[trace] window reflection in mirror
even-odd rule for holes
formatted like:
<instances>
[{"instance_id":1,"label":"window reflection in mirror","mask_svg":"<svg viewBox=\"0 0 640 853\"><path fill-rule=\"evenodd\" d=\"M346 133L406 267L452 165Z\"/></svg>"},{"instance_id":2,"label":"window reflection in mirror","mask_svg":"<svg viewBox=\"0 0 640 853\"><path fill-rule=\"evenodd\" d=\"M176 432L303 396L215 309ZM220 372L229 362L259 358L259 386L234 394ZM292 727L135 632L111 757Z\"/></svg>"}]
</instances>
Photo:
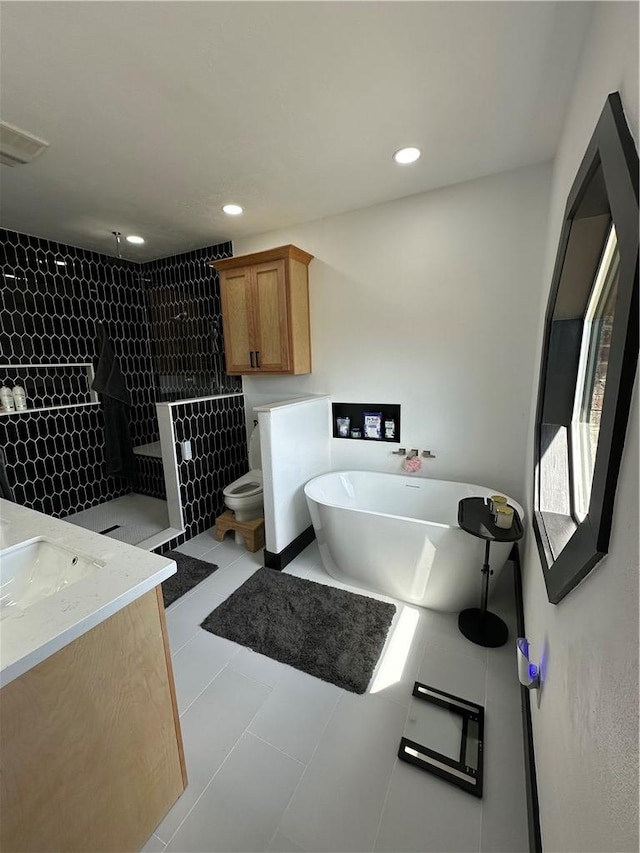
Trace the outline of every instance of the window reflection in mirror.
<instances>
[{"instance_id":1,"label":"window reflection in mirror","mask_svg":"<svg viewBox=\"0 0 640 853\"><path fill-rule=\"evenodd\" d=\"M616 301L620 258L617 245L616 228L612 225L588 302L583 326L572 425L573 491L574 512L579 522L587 516L591 494L595 461L599 435Z\"/></svg>"},{"instance_id":2,"label":"window reflection in mirror","mask_svg":"<svg viewBox=\"0 0 640 853\"><path fill-rule=\"evenodd\" d=\"M546 382L542 422L539 427L539 509L545 524L550 559L557 559L586 515L591 491L596 449L591 442L593 429L596 446L599 431L600 411L591 413L594 406L601 406L604 395L593 394L598 356L597 342L602 335L601 296L611 278L608 274L617 246L601 163L598 163L587 182L572 218L550 326ZM604 383L599 381L596 387L604 392Z\"/></svg>"},{"instance_id":3,"label":"window reflection in mirror","mask_svg":"<svg viewBox=\"0 0 640 853\"><path fill-rule=\"evenodd\" d=\"M608 553L617 481L621 463L638 355L638 158L618 93L608 98L569 194L550 292L542 354L536 423L535 478L533 525L550 602L557 603Z\"/></svg>"}]
</instances>

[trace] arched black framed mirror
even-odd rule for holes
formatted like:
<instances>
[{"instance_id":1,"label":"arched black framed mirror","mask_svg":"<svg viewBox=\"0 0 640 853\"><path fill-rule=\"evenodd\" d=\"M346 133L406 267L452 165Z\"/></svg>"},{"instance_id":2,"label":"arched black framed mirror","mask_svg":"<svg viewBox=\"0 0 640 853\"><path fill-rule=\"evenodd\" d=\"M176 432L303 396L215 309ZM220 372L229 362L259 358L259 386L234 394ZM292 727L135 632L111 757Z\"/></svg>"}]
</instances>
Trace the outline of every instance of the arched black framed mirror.
<instances>
[{"instance_id":1,"label":"arched black framed mirror","mask_svg":"<svg viewBox=\"0 0 640 853\"><path fill-rule=\"evenodd\" d=\"M638 356L638 155L624 116L621 100L617 92L608 98L570 192L554 270L545 323L536 423L533 524L550 602L557 603L575 587L608 551L617 481L623 449Z\"/></svg>"}]
</instances>

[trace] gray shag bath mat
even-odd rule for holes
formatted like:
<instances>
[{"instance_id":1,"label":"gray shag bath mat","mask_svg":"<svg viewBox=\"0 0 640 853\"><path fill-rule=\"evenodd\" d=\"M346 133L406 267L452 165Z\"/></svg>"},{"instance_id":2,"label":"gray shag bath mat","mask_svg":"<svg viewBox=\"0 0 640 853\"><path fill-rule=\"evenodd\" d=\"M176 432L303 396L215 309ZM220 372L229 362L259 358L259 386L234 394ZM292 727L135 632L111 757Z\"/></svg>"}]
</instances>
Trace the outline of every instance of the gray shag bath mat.
<instances>
[{"instance_id":1,"label":"gray shag bath mat","mask_svg":"<svg viewBox=\"0 0 640 853\"><path fill-rule=\"evenodd\" d=\"M176 551L169 551L162 555L174 560L177 565L177 572L162 583L163 598L165 607L167 607L210 575L217 570L218 566Z\"/></svg>"},{"instance_id":2,"label":"gray shag bath mat","mask_svg":"<svg viewBox=\"0 0 640 853\"><path fill-rule=\"evenodd\" d=\"M381 652L396 609L395 605L265 568L260 569L207 617L200 626L206 630L350 691L361 694L365 692Z\"/></svg>"}]
</instances>

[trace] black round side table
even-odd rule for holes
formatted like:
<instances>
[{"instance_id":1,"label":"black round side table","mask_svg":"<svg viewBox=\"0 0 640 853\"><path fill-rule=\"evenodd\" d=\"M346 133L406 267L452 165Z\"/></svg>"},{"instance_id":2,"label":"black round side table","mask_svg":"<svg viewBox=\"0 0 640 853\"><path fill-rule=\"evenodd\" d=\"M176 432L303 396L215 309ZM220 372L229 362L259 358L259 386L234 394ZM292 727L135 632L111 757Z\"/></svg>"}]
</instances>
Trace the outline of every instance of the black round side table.
<instances>
[{"instance_id":1,"label":"black round side table","mask_svg":"<svg viewBox=\"0 0 640 853\"><path fill-rule=\"evenodd\" d=\"M515 542L523 537L523 526L515 508L512 527L508 529L498 528L483 497L471 497L460 500L458 510L458 524L466 532L479 538L486 540L484 562L482 569L482 588L480 608L472 608L461 611L458 618L458 628L466 638L479 645L487 647L498 647L506 644L508 637L508 627L501 618L487 610L490 569L490 542Z\"/></svg>"}]
</instances>

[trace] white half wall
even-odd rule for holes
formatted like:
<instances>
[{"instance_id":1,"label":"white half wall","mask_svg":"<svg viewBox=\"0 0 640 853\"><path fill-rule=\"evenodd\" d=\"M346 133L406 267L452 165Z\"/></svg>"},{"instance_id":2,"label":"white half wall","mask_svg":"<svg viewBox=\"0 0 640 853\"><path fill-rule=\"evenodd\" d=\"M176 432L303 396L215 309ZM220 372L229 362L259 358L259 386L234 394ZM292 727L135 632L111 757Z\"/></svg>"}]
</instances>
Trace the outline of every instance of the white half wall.
<instances>
[{"instance_id":1,"label":"white half wall","mask_svg":"<svg viewBox=\"0 0 640 853\"><path fill-rule=\"evenodd\" d=\"M469 182L261 236L234 241L234 254L238 255L292 242L316 256L309 266L313 372L305 377L244 377L248 422L257 404L308 394L329 394L335 402L398 403L402 408L402 446L431 450L437 457L424 463L425 476L482 484L522 500L533 366L538 357L536 333L547 224L551 164L542 164ZM401 461L390 453L398 445L331 439L331 467L400 471Z\"/></svg>"},{"instance_id":2,"label":"white half wall","mask_svg":"<svg viewBox=\"0 0 640 853\"><path fill-rule=\"evenodd\" d=\"M184 526L176 450L172 407L167 403L156 403L156 409L159 431L168 514L170 526L182 531Z\"/></svg>"},{"instance_id":3,"label":"white half wall","mask_svg":"<svg viewBox=\"0 0 640 853\"><path fill-rule=\"evenodd\" d=\"M305 483L317 475L327 472L331 468L329 444L330 405L328 397L310 397L265 405L255 409L258 415L264 487L265 542L267 550L278 554L312 524L303 490Z\"/></svg>"},{"instance_id":4,"label":"white half wall","mask_svg":"<svg viewBox=\"0 0 640 853\"><path fill-rule=\"evenodd\" d=\"M584 581L556 606L549 604L533 533L527 539L524 563L525 622L534 660L547 659L543 689L532 703L533 724L543 847L544 851L638 851L638 583L640 564L638 549L638 498L639 456L638 392L637 378L617 491L610 552ZM572 101L554 167L545 275L538 311L536 349L541 348L543 321L567 195L608 94L620 91L626 115L637 146L639 135L638 110L638 3L595 3L594 16L583 50ZM532 405L527 461L532 460L537 374L531 389ZM526 514L531 519L532 465L528 464Z\"/></svg>"}]
</instances>

